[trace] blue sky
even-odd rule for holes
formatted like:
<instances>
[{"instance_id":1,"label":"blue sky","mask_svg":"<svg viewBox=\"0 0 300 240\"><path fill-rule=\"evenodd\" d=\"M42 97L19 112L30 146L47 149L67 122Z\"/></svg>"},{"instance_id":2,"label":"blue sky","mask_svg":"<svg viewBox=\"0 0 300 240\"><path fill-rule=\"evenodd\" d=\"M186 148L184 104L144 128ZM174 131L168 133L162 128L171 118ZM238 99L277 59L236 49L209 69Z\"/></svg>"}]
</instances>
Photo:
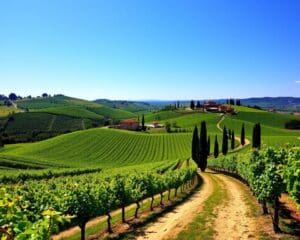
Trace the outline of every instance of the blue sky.
<instances>
[{"instance_id":1,"label":"blue sky","mask_svg":"<svg viewBox=\"0 0 300 240\"><path fill-rule=\"evenodd\" d=\"M21 95L39 95L43 92L54 93L63 93L67 95L89 99L101 98L120 99L198 99L236 97L241 98L256 96L300 96L300 1L284 0L261 1L257 0L230 1L212 0L127 0L77 0L48 0L0 1L0 93L16 92Z\"/></svg>"}]
</instances>

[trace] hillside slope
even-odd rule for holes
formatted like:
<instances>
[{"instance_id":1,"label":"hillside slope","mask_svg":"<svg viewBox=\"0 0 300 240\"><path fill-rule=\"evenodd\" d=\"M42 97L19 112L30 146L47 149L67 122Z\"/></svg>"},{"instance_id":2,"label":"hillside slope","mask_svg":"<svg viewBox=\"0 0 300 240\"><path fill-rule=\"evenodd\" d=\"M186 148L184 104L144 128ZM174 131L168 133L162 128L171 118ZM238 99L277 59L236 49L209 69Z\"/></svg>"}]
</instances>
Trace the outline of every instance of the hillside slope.
<instances>
[{"instance_id":1,"label":"hillside slope","mask_svg":"<svg viewBox=\"0 0 300 240\"><path fill-rule=\"evenodd\" d=\"M138 163L177 159L190 157L190 148L191 134L152 134L138 133L118 130L106 129L91 129L89 130L76 132L60 136L40 142L28 144L20 144L7 146L1 150L0 155L14 156L15 157L41 161L49 163L62 164L73 167L106 166L115 166L128 165Z\"/></svg>"}]
</instances>

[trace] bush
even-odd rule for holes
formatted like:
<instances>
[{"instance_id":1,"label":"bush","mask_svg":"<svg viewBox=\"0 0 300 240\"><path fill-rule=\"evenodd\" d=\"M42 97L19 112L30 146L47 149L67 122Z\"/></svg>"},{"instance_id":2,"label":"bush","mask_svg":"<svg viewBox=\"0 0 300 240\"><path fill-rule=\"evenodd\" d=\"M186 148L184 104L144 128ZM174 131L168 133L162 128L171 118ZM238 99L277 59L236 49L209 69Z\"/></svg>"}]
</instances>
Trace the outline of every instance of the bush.
<instances>
[{"instance_id":1,"label":"bush","mask_svg":"<svg viewBox=\"0 0 300 240\"><path fill-rule=\"evenodd\" d=\"M292 119L294 120L291 120L285 123L285 128L288 129L300 129L300 120Z\"/></svg>"}]
</instances>

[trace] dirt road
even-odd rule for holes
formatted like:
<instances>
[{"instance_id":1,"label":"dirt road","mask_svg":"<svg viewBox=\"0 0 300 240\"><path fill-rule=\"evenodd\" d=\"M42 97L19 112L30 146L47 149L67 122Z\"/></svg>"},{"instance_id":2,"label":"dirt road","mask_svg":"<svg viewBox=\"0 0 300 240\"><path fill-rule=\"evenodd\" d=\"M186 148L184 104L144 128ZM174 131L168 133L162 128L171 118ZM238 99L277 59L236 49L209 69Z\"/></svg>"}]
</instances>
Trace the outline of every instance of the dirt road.
<instances>
[{"instance_id":1,"label":"dirt road","mask_svg":"<svg viewBox=\"0 0 300 240\"><path fill-rule=\"evenodd\" d=\"M243 145L241 145L241 140L240 138L235 136L235 140L239 141L240 143L240 144L236 149L235 147L234 152L238 151L243 148L250 144L250 140L246 138L245 139L245 144ZM223 130L220 126L220 125L225 118L225 116L222 116L222 117L217 124L217 128L222 132L223 132Z\"/></svg>"},{"instance_id":2,"label":"dirt road","mask_svg":"<svg viewBox=\"0 0 300 240\"><path fill-rule=\"evenodd\" d=\"M177 207L172 211L168 213L162 217L152 224L147 228L138 233L138 235L135 239L139 240L148 239L153 239L158 240L163 239L167 236L169 238L178 234L187 225L203 210L202 208L203 204L206 200L213 192L213 186L211 178L207 174L202 174L203 181L203 185L201 189L185 202Z\"/></svg>"},{"instance_id":3,"label":"dirt road","mask_svg":"<svg viewBox=\"0 0 300 240\"><path fill-rule=\"evenodd\" d=\"M216 177L221 181L222 181L227 192L228 201L219 206L216 211L217 217L213 225L216 232L214 239L218 240L227 239L255 239L255 233L256 229L255 220L249 216L248 212L249 210L244 200L243 193L241 190L241 183L236 180L229 177L221 174L217 174Z\"/></svg>"}]
</instances>

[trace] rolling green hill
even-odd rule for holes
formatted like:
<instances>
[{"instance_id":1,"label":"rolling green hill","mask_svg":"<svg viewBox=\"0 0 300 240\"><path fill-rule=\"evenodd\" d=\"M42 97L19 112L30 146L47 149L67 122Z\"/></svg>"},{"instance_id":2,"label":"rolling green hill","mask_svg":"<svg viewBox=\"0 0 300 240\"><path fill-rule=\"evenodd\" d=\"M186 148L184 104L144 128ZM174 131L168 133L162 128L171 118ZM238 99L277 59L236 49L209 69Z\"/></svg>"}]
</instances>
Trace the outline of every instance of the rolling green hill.
<instances>
[{"instance_id":1,"label":"rolling green hill","mask_svg":"<svg viewBox=\"0 0 300 240\"><path fill-rule=\"evenodd\" d=\"M67 106L63 107L58 107L46 108L37 110L37 112L43 112L52 114L69 116L77 118L97 119L103 119L105 118L101 115L95 113L83 107L79 106Z\"/></svg>"},{"instance_id":2,"label":"rolling green hill","mask_svg":"<svg viewBox=\"0 0 300 240\"><path fill-rule=\"evenodd\" d=\"M17 100L16 102L18 107L24 109L40 109L57 107L72 106L81 106L88 107L97 106L97 103L96 103L89 101L70 97L62 95L57 95L52 97L38 98L32 98L30 99L26 98L21 100Z\"/></svg>"},{"instance_id":3,"label":"rolling green hill","mask_svg":"<svg viewBox=\"0 0 300 240\"><path fill-rule=\"evenodd\" d=\"M70 167L115 166L121 166L148 162L152 162L166 160L170 160L189 157L190 153L190 148L191 134L150 134L108 129L89 129L91 130L81 131L63 135L37 143L9 145L0 151L0 156L7 156L25 159L40 161L47 163L64 165Z\"/></svg>"},{"instance_id":4,"label":"rolling green hill","mask_svg":"<svg viewBox=\"0 0 300 240\"><path fill-rule=\"evenodd\" d=\"M155 110L159 110L160 108L161 107L150 105L152 104L147 103L134 101L116 100L115 101L106 99L96 99L95 102L111 108L120 109L137 114L145 114L150 113Z\"/></svg>"},{"instance_id":5,"label":"rolling green hill","mask_svg":"<svg viewBox=\"0 0 300 240\"><path fill-rule=\"evenodd\" d=\"M107 122L118 123L121 119L132 118L137 116L133 113L120 109L111 108L94 102L73 98L61 95L52 97L23 99L16 102L18 107L25 110L24 112L16 114L9 118L5 116L0 117L0 135L2 135L5 143L25 142L36 141L55 136L63 133L86 129L94 127L102 126ZM0 113L7 115L8 109L0 109Z\"/></svg>"},{"instance_id":6,"label":"rolling green hill","mask_svg":"<svg viewBox=\"0 0 300 240\"><path fill-rule=\"evenodd\" d=\"M0 106L0 117L5 117L10 114L20 112L21 110L19 109L14 108L16 107L10 106L11 107L4 106Z\"/></svg>"},{"instance_id":7,"label":"rolling green hill","mask_svg":"<svg viewBox=\"0 0 300 240\"><path fill-rule=\"evenodd\" d=\"M299 116L288 115L286 114L272 113L268 112L245 107L235 107L239 111L237 115L229 116L222 122L222 127L225 125L227 128L234 129L236 134L240 134L242 124L245 123L246 135L250 140L252 137L252 131L254 123L260 123L262 128L262 144L269 146L282 146L286 144L291 144L300 145L300 130L288 130L284 128L284 123L291 119L299 119Z\"/></svg>"}]
</instances>

